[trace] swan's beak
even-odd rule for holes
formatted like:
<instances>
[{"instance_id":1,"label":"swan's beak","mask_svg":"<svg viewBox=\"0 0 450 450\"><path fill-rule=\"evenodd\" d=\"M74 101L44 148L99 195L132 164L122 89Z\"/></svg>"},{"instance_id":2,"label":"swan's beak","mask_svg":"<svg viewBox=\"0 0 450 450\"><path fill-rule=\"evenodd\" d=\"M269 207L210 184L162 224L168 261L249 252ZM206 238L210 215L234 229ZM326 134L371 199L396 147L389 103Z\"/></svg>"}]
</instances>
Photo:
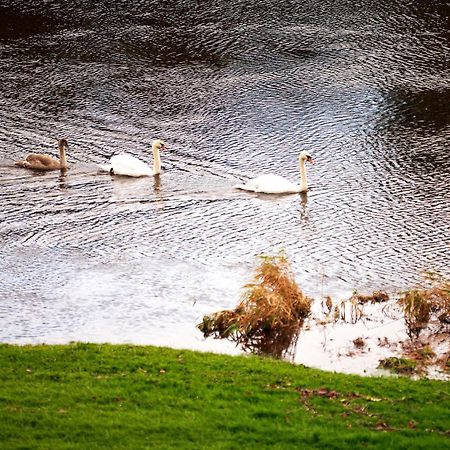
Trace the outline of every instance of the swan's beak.
<instances>
[{"instance_id":1,"label":"swan's beak","mask_svg":"<svg viewBox=\"0 0 450 450\"><path fill-rule=\"evenodd\" d=\"M309 157L311 156L307 157L307 162L308 162L314 165L315 164L315 160L311 157Z\"/></svg>"}]
</instances>

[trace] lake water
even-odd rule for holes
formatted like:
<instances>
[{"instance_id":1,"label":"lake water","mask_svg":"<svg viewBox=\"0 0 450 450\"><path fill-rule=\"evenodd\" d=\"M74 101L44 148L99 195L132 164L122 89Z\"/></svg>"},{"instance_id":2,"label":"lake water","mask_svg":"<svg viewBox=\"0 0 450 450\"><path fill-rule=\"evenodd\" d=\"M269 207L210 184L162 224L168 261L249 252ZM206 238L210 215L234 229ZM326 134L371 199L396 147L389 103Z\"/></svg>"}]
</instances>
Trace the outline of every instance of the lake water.
<instances>
[{"instance_id":1,"label":"lake water","mask_svg":"<svg viewBox=\"0 0 450 450\"><path fill-rule=\"evenodd\" d=\"M344 298L355 289L365 292L380 288L392 292L420 283L423 270L438 271L450 277L450 62L449 1L255 1L205 2L121 1L115 2L2 0L0 10L0 341L12 343L65 342L74 340L144 343L232 352L237 351L228 343L204 340L195 326L205 314L234 306L253 272L259 254L286 251L302 290L319 300L325 295ZM310 189L306 195L268 196L234 190L233 185L268 171L298 181L297 154L308 149L317 163L307 167ZM156 136L167 140L169 150L162 155L164 170L160 177L132 179L97 173L96 166L116 153L126 152L151 163L151 142ZM69 172L35 173L12 165L29 152L57 153L56 138L69 140Z\"/></svg>"}]
</instances>

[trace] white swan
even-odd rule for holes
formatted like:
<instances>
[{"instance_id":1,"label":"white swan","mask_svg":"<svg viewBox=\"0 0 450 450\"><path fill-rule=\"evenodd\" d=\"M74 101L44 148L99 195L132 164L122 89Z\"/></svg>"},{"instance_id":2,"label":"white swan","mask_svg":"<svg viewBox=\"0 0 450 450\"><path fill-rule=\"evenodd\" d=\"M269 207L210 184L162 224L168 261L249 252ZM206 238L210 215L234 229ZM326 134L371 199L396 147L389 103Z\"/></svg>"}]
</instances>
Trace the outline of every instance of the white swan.
<instances>
[{"instance_id":1,"label":"white swan","mask_svg":"<svg viewBox=\"0 0 450 450\"><path fill-rule=\"evenodd\" d=\"M308 188L306 169L306 162L315 163L309 153L303 150L299 155L300 175L300 185L295 184L280 176L272 174L262 175L248 181L246 184L236 185L235 188L260 193L277 194L306 192Z\"/></svg>"},{"instance_id":2,"label":"white swan","mask_svg":"<svg viewBox=\"0 0 450 450\"><path fill-rule=\"evenodd\" d=\"M144 162L133 156L128 154L121 154L111 157L109 164L101 165L96 165L103 171L108 172L113 175L118 175L135 177L152 176L157 175L161 173L161 169L160 150L166 150L166 145L164 141L158 139L152 142L153 160L153 168L146 164Z\"/></svg>"}]
</instances>

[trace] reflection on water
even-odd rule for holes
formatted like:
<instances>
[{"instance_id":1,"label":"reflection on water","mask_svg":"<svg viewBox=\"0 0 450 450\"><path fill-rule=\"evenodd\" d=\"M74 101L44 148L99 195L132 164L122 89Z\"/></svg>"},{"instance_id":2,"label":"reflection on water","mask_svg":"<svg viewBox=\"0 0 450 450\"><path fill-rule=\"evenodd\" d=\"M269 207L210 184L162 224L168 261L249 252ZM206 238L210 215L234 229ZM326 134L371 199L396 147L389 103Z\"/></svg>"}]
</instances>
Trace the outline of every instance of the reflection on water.
<instances>
[{"instance_id":1,"label":"reflection on water","mask_svg":"<svg viewBox=\"0 0 450 450\"><path fill-rule=\"evenodd\" d=\"M308 211L307 206L308 194L304 192L303 192L299 194L301 199L300 214L301 222L305 221L305 223L308 219Z\"/></svg>"},{"instance_id":2,"label":"reflection on water","mask_svg":"<svg viewBox=\"0 0 450 450\"><path fill-rule=\"evenodd\" d=\"M286 250L303 289L314 297L329 294L340 297L355 289L401 289L418 281L422 270L435 270L449 274L450 224L449 94L447 4L424 2L312 2L233 2L221 5L185 1L169 6L162 2L116 2L113 12L105 2L51 2L44 5L10 0L0 7L0 13L7 25L0 30L0 93L0 203L0 341L13 342L88 340L149 343L233 350L224 344L204 342L194 326L204 313L233 306L239 298L241 286L250 279L256 254ZM232 186L259 174L272 172L298 180L297 154L309 149L318 163L308 168L310 191L303 195L263 196L237 191ZM122 150L151 163L151 139L164 137L171 149L162 155L163 173L155 178L131 179L97 173L96 166ZM57 153L54 138L68 137L70 171L38 173L14 167L13 161L31 152Z\"/></svg>"}]
</instances>

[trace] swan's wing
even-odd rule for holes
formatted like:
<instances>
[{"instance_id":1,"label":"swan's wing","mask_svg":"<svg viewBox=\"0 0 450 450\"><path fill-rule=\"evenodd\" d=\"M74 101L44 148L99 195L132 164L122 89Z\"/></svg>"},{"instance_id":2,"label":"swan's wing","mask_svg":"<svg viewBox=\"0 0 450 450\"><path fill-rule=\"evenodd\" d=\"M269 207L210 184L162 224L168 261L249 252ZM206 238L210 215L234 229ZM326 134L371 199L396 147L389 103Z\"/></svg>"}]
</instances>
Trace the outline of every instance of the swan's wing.
<instances>
[{"instance_id":1,"label":"swan's wing","mask_svg":"<svg viewBox=\"0 0 450 450\"><path fill-rule=\"evenodd\" d=\"M243 185L239 185L235 186L236 188L255 192L260 193L278 194L285 193L295 193L300 191L300 187L286 179L278 175L270 174L262 175L249 181Z\"/></svg>"},{"instance_id":2,"label":"swan's wing","mask_svg":"<svg viewBox=\"0 0 450 450\"><path fill-rule=\"evenodd\" d=\"M41 170L51 170L56 169L60 167L60 161L47 154L35 154L33 153L28 155L23 161L18 161L14 164L22 167Z\"/></svg>"},{"instance_id":3,"label":"swan's wing","mask_svg":"<svg viewBox=\"0 0 450 450\"><path fill-rule=\"evenodd\" d=\"M140 160L131 155L127 154L121 154L112 157L110 161L114 174L120 175L124 175L136 177L145 176L149 176L153 175L153 171L150 166L149 166Z\"/></svg>"}]
</instances>

